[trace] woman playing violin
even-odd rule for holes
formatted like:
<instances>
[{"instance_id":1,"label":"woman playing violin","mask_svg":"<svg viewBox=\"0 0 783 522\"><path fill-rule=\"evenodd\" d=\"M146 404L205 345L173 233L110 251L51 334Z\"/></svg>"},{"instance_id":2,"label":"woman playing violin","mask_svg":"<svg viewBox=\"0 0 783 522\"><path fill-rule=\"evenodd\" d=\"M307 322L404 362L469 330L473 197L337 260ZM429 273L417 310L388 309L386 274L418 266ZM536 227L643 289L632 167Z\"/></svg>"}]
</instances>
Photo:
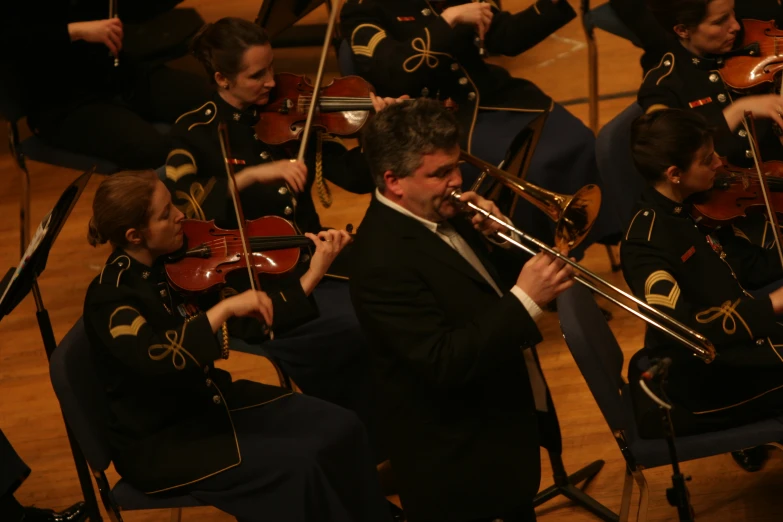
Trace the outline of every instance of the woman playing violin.
<instances>
[{"instance_id":1,"label":"woman playing violin","mask_svg":"<svg viewBox=\"0 0 783 522\"><path fill-rule=\"evenodd\" d=\"M229 372L215 368L214 362L230 355L226 338L216 336L224 322L232 318L277 327L281 297L250 290L228 298L211 307L199 309L168 287L163 271L162 258L182 246L182 214L171 202L171 196L154 172L123 172L103 181L95 196L88 240L94 245L110 242L114 249L100 275L91 283L85 299L84 318L94 363L109 401L108 439L116 471L133 486L149 494L188 493L205 504L214 506L241 520L307 521L317 519L356 521L389 520L371 460L371 453L363 427L352 411L278 387L250 381L233 381Z\"/></svg>"},{"instance_id":2,"label":"woman playing violin","mask_svg":"<svg viewBox=\"0 0 783 522\"><path fill-rule=\"evenodd\" d=\"M663 107L691 109L705 117L709 124L716 128L715 145L718 154L727 157L729 163L740 166L753 166L748 139L748 132L741 123L744 112L749 111L755 116L759 143L763 160L783 159L783 146L773 130L773 123L783 128L783 98L777 94L758 94L741 96L728 88L721 75L731 57L737 55L748 55L750 50L739 48L742 41L743 28L734 11L735 0L650 0L649 7L662 26L676 35L679 44L663 56L659 65L646 74L637 99L647 113ZM767 20L770 12L780 11L780 6L773 0L757 0L753 2L743 2L742 16Z\"/></svg>"},{"instance_id":3,"label":"woman playing violin","mask_svg":"<svg viewBox=\"0 0 783 522\"><path fill-rule=\"evenodd\" d=\"M647 328L644 350L636 355L630 364L629 379L634 386L645 367L638 368L640 357L669 357L673 360L668 379L667 395L677 407L672 411L676 433L682 435L713 431L777 415L783 410L783 328L777 321L783 310L783 290L757 290L781 278L783 271L777 252L752 245L736 226L727 225L710 234L698 228L691 215L691 199L712 187L721 162L716 155L712 135L704 119L692 111L663 109L641 117L634 125L632 132L633 157L637 168L648 183L621 247L623 273L630 288L637 297L706 336L715 345L717 356L709 365L692 356L688 350L657 329ZM644 402L642 392L633 389L639 409L640 431L644 437L660 437L660 415L656 407Z\"/></svg>"},{"instance_id":4,"label":"woman playing violin","mask_svg":"<svg viewBox=\"0 0 783 522\"><path fill-rule=\"evenodd\" d=\"M267 215L275 215L291 220L304 232L320 232L321 224L311 197L313 167L292 160L288 149L266 145L256 138L255 126L262 106L266 104L275 85L272 48L265 32L254 23L234 18L225 18L205 27L193 40L192 49L216 85L217 93L199 108L180 117L172 132L176 147L169 155L166 167L166 183L172 194L173 203L188 217L215 221L220 226L232 228L236 225L217 128L220 121L227 124L232 156L238 160L236 179L245 218L250 220ZM249 346L241 349L272 355L305 393L354 409L368 425L372 439L368 350L350 301L346 284L341 281L323 281L311 292L319 313L317 319L262 346ZM323 138L323 175L356 192L370 191L373 185L364 157L359 149L348 151L335 140ZM282 287L302 295L297 276L319 261L303 255L302 261L290 277L261 279L266 290ZM247 274L237 274L228 284L235 289L247 288ZM392 100L375 99L375 108L379 109ZM340 237L326 238L350 242L344 231ZM309 295L312 287L303 289Z\"/></svg>"}]
</instances>

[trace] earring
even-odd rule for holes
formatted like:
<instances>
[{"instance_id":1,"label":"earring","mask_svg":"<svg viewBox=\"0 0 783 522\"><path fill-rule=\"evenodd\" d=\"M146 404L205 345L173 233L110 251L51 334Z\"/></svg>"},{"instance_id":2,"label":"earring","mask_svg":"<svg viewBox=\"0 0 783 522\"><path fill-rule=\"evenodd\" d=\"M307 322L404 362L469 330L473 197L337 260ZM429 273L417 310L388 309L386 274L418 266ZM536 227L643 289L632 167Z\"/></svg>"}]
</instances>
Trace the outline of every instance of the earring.
<instances>
[{"instance_id":1,"label":"earring","mask_svg":"<svg viewBox=\"0 0 783 522\"><path fill-rule=\"evenodd\" d=\"M678 184L681 182L678 180L674 180L672 181L676 184Z\"/></svg>"}]
</instances>

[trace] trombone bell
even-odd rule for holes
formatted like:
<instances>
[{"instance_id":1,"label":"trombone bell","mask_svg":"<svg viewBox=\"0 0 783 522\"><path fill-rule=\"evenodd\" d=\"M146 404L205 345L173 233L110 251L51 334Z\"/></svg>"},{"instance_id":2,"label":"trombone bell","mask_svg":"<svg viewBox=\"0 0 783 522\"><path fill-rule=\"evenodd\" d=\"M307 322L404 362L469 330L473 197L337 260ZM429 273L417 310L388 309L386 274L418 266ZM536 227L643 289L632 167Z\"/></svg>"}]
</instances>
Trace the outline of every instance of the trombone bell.
<instances>
[{"instance_id":1,"label":"trombone bell","mask_svg":"<svg viewBox=\"0 0 783 522\"><path fill-rule=\"evenodd\" d=\"M601 192L598 186L591 184L584 186L572 196L561 194L544 189L524 180L517 178L502 170L461 150L460 159L478 168L481 173L471 190L476 191L488 174L518 195L532 204L549 216L555 223L555 246L561 251L571 251L581 243L590 231L599 213L601 202Z\"/></svg>"}]
</instances>

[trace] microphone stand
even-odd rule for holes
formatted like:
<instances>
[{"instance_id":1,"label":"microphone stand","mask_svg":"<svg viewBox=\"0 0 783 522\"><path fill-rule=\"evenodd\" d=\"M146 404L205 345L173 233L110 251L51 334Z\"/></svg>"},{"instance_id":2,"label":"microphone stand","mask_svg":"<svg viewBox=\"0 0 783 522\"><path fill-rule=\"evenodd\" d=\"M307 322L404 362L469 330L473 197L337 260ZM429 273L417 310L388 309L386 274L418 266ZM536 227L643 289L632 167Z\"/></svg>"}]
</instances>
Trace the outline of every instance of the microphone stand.
<instances>
[{"instance_id":1,"label":"microphone stand","mask_svg":"<svg viewBox=\"0 0 783 522\"><path fill-rule=\"evenodd\" d=\"M675 434L671 414L672 405L656 396L647 386L644 379L640 379L640 385L643 391L658 405L661 416L661 420L669 452L672 469L672 487L666 489L666 495L668 503L677 509L679 522L692 522L696 520L693 508L690 503L690 495L686 483L692 477L683 475L680 469L675 443ZM664 388L667 382L668 370L671 360L667 362L653 360L653 366L657 370L646 372L644 376L651 381L656 381L660 384L661 395L668 400L665 393Z\"/></svg>"}]
</instances>

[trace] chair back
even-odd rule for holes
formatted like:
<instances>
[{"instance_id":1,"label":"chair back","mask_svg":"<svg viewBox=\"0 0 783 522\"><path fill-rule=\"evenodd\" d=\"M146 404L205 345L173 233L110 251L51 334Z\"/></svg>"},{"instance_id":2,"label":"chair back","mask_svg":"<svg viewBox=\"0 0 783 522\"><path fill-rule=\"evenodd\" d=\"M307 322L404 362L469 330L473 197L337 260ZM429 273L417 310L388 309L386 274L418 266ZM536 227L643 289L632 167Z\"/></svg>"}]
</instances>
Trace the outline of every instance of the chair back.
<instances>
[{"instance_id":1,"label":"chair back","mask_svg":"<svg viewBox=\"0 0 783 522\"><path fill-rule=\"evenodd\" d=\"M622 230L626 229L633 217L633 212L635 205L645 186L645 181L634 165L631 152L630 135L632 123L643 114L643 109L638 103L634 102L604 126L598 134L596 141L596 158L601 177L605 181L602 189L608 193L606 200L614 202Z\"/></svg>"},{"instance_id":2,"label":"chair back","mask_svg":"<svg viewBox=\"0 0 783 522\"><path fill-rule=\"evenodd\" d=\"M90 352L90 347L83 318L80 318L60 343L50 359L50 375L55 393L60 403L63 415L87 461L94 471L103 471L108 468L111 458L107 429L109 414L109 408L106 394L98 380Z\"/></svg>"},{"instance_id":3,"label":"chair back","mask_svg":"<svg viewBox=\"0 0 783 522\"><path fill-rule=\"evenodd\" d=\"M348 39L343 39L340 44L338 51L338 65L341 76L346 76L359 75L356 65L354 61L354 56Z\"/></svg>"},{"instance_id":4,"label":"chair back","mask_svg":"<svg viewBox=\"0 0 783 522\"><path fill-rule=\"evenodd\" d=\"M15 123L26 115L26 111L24 91L23 87L18 79L21 78L16 71L13 69L3 71L3 80L0 84L0 118L5 119L11 123Z\"/></svg>"},{"instance_id":5,"label":"chair back","mask_svg":"<svg viewBox=\"0 0 783 522\"><path fill-rule=\"evenodd\" d=\"M589 388L612 431L624 430L633 423L628 417L620 391L625 384L622 376L623 354L603 314L595 301L591 291L578 283L557 297L557 306L561 329L566 342Z\"/></svg>"}]
</instances>

